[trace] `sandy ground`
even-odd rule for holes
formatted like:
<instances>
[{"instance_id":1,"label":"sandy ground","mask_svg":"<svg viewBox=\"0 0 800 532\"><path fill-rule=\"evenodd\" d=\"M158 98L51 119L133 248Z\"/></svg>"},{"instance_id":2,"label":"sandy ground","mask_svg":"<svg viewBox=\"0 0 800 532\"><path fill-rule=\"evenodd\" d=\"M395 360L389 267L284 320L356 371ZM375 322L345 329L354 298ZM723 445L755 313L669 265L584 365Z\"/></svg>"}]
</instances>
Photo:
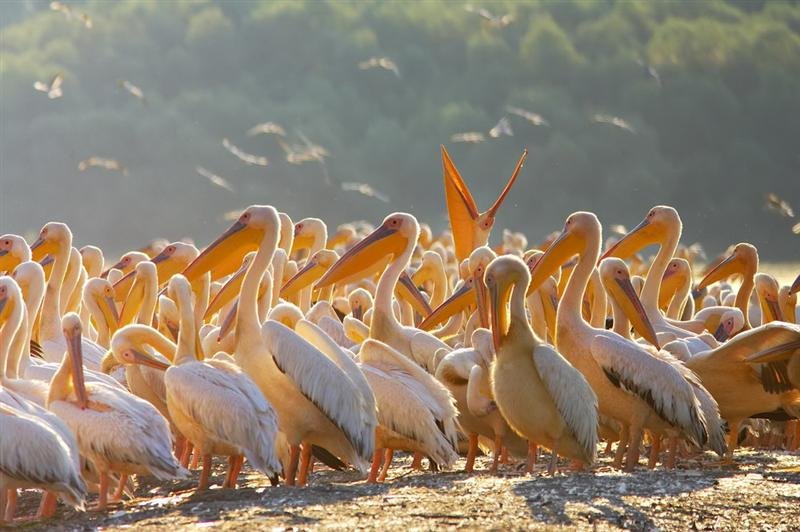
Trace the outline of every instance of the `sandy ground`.
<instances>
[{"instance_id":1,"label":"sandy ground","mask_svg":"<svg viewBox=\"0 0 800 532\"><path fill-rule=\"evenodd\" d=\"M701 458L685 461L675 471L641 469L631 474L611 470L607 457L590 473L574 473L545 476L543 459L532 476L520 475L515 464L504 465L497 476L481 473L469 476L461 472L463 458L454 471L439 473L411 471L409 456L396 457L386 484L366 485L355 472L336 472L321 467L311 476L309 488L270 487L266 478L245 468L242 487L234 491L217 487L195 495L190 481L151 485L146 478L135 488L135 497L113 506L105 513L81 513L61 508L55 518L41 523L24 525L24 529L73 530L102 528L169 529L193 528L230 529L260 528L287 529L355 528L424 530L445 528L561 530L565 529L702 530L800 530L800 474L781 470L800 466L800 455L779 451L738 451L736 467L715 467L713 454L707 453ZM32 491L21 496L20 508L25 515L34 511L40 497ZM213 481L221 483L224 471L220 461ZM486 468L489 459L479 457L478 468Z\"/></svg>"}]
</instances>

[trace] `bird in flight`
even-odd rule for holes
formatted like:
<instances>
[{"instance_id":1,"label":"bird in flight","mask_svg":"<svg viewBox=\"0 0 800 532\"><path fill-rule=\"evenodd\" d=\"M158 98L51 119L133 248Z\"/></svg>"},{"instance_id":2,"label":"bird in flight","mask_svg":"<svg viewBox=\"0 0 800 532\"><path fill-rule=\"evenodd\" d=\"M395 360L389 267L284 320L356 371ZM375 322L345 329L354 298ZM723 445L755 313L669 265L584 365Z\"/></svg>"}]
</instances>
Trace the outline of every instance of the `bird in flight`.
<instances>
[{"instance_id":1,"label":"bird in flight","mask_svg":"<svg viewBox=\"0 0 800 532\"><path fill-rule=\"evenodd\" d=\"M508 117L502 117L498 122L489 132L490 137L494 138L498 138L502 136L513 136L514 134L509 121Z\"/></svg>"},{"instance_id":2,"label":"bird in flight","mask_svg":"<svg viewBox=\"0 0 800 532\"><path fill-rule=\"evenodd\" d=\"M790 218L794 218L794 212L790 204L785 200L779 197L774 193L767 193L765 200L765 205L767 209L772 211L783 217Z\"/></svg>"},{"instance_id":3,"label":"bird in flight","mask_svg":"<svg viewBox=\"0 0 800 532\"><path fill-rule=\"evenodd\" d=\"M128 169L118 161L115 159L111 159L93 156L79 162L78 167L79 171L83 172L92 167L98 167L110 171L117 171L126 176L128 175Z\"/></svg>"},{"instance_id":4,"label":"bird in flight","mask_svg":"<svg viewBox=\"0 0 800 532\"><path fill-rule=\"evenodd\" d=\"M120 86L124 88L128 93L143 103L147 103L143 92L141 88L135 85L127 80L120 80L119 82Z\"/></svg>"},{"instance_id":5,"label":"bird in flight","mask_svg":"<svg viewBox=\"0 0 800 532\"><path fill-rule=\"evenodd\" d=\"M611 115L598 113L592 116L592 121L598 123L613 125L614 126L629 132L636 135L636 129L625 120L619 117Z\"/></svg>"},{"instance_id":6,"label":"bird in flight","mask_svg":"<svg viewBox=\"0 0 800 532\"><path fill-rule=\"evenodd\" d=\"M52 1L49 6L51 10L63 13L67 19L71 20L73 16L73 11L70 6L59 1ZM91 29L93 26L93 22L90 16L84 12L80 12L77 17L87 29Z\"/></svg>"},{"instance_id":7,"label":"bird in flight","mask_svg":"<svg viewBox=\"0 0 800 532\"><path fill-rule=\"evenodd\" d=\"M35 90L45 93L49 99L56 99L63 96L63 92L61 87L63 82L63 77L61 73L58 73L53 76L49 83L40 81L36 81L33 86Z\"/></svg>"},{"instance_id":8,"label":"bird in flight","mask_svg":"<svg viewBox=\"0 0 800 532\"><path fill-rule=\"evenodd\" d=\"M227 138L223 138L222 144L229 152L245 163L249 165L262 166L266 167L269 163L267 157L253 155L245 152L230 142Z\"/></svg>"},{"instance_id":9,"label":"bird in flight","mask_svg":"<svg viewBox=\"0 0 800 532\"><path fill-rule=\"evenodd\" d=\"M246 133L247 136L254 136L264 134L273 134L281 137L285 137L286 135L285 129L281 125L274 122L264 122L251 127Z\"/></svg>"},{"instance_id":10,"label":"bird in flight","mask_svg":"<svg viewBox=\"0 0 800 532\"><path fill-rule=\"evenodd\" d=\"M496 15L484 8L477 8L468 3L464 8L467 12L475 14L487 21L491 27L500 28L504 28L511 24L514 20L514 17L510 12L503 15Z\"/></svg>"},{"instance_id":11,"label":"bird in flight","mask_svg":"<svg viewBox=\"0 0 800 532\"><path fill-rule=\"evenodd\" d=\"M512 106L506 106L506 111L511 114L515 115L524 119L536 126L549 126L549 122L545 119L539 114L518 107Z\"/></svg>"},{"instance_id":12,"label":"bird in flight","mask_svg":"<svg viewBox=\"0 0 800 532\"><path fill-rule=\"evenodd\" d=\"M373 188L370 184L353 182L343 182L341 185L342 190L356 192L368 197L374 198L385 203L389 203L389 197Z\"/></svg>"},{"instance_id":13,"label":"bird in flight","mask_svg":"<svg viewBox=\"0 0 800 532\"><path fill-rule=\"evenodd\" d=\"M400 75L399 69L394 61L387 57L372 57L367 60L363 61L358 64L359 69L364 70L379 68L393 72L399 79Z\"/></svg>"},{"instance_id":14,"label":"bird in flight","mask_svg":"<svg viewBox=\"0 0 800 532\"><path fill-rule=\"evenodd\" d=\"M483 133L474 131L470 132L457 133L451 136L450 140L453 142L470 143L479 143L485 141L486 139Z\"/></svg>"},{"instance_id":15,"label":"bird in flight","mask_svg":"<svg viewBox=\"0 0 800 532\"><path fill-rule=\"evenodd\" d=\"M234 190L230 183L224 178L218 175L203 167L198 165L195 169L198 174L206 178L214 185L227 190L234 193Z\"/></svg>"}]
</instances>

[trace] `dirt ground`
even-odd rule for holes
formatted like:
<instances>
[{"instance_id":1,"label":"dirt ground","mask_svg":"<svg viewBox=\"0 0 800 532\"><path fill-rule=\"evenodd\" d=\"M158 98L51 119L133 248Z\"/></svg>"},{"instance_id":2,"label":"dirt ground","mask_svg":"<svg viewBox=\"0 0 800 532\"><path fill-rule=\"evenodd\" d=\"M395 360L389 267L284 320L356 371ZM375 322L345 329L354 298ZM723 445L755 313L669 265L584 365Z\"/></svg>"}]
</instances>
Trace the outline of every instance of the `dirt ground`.
<instances>
[{"instance_id":1,"label":"dirt ground","mask_svg":"<svg viewBox=\"0 0 800 532\"><path fill-rule=\"evenodd\" d=\"M321 467L313 473L307 488L270 487L266 478L245 468L242 487L236 490L219 489L224 474L223 463L219 461L212 490L195 495L190 481L151 485L145 478L136 488L134 498L112 507L105 513L75 511L61 508L55 518L41 523L22 525L25 530L140 529L160 530L185 528L236 529L256 528L291 529L353 528L426 530L446 528L562 530L566 529L699 530L800 530L800 474L781 470L800 466L800 455L785 452L738 450L736 467L717 467L710 452L700 458L684 461L676 471L640 469L630 475L610 469L609 459L604 457L591 473L562 473L553 478L544 475L545 459L541 460L533 476L520 475L515 464L504 465L497 476L480 472L470 477L462 472L463 458L453 471L438 473L411 471L409 456L396 457L386 484L366 485L354 471L336 472ZM22 515L34 512L40 495L26 491L19 500ZM478 458L479 472L489 466L489 458Z\"/></svg>"}]
</instances>

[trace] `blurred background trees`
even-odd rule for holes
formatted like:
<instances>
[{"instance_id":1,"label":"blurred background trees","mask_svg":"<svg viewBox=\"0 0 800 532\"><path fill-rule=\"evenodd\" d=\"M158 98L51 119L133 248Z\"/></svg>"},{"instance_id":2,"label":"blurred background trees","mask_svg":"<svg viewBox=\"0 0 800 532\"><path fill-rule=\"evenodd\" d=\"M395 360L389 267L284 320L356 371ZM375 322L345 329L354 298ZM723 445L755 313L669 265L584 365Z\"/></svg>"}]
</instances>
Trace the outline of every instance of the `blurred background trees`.
<instances>
[{"instance_id":1,"label":"blurred background trees","mask_svg":"<svg viewBox=\"0 0 800 532\"><path fill-rule=\"evenodd\" d=\"M636 224L653 204L671 203L682 213L687 241L701 240L712 253L740 240L753 242L767 259L797 259L800 239L789 230L794 223L764 210L764 194L774 192L800 207L800 3L793 1L723 1L649 2L598 0L474 2L470 12L462 2L185 1L161 2L142 0L68 2L74 16L52 10L45 0L0 3L0 232L34 232L48 219L63 219L72 225L81 244L97 243L114 252L129 249L160 235L173 240L190 234L202 245L225 225L224 213L256 202L274 204L296 218L316 214L333 225L360 217L375 222L392 210L409 210L439 229L446 226L438 145L446 145L482 207L492 201L526 146L531 156L497 225L524 231L533 243L560 225L569 211L594 210L605 223ZM289 144L302 144L302 135L331 152L325 163L333 183L327 186L319 163L289 164L274 135L245 136L247 129L266 120L285 126ZM129 169L128 176L95 168L80 173L77 162L93 155L117 159ZM367 182L390 197L390 205L338 188L341 181ZM269 167L247 166L221 147L225 137L247 152L269 157ZM63 97L52 100L31 86L63 73ZM234 193L215 187L194 171L198 164L230 180ZM359 70L362 60L386 56L396 63L400 75L384 69ZM514 135L490 139L488 132L502 116L509 116ZM509 105L538 113L549 125L537 125L506 112ZM453 133L481 131L487 140L476 144L451 143ZM146 100L137 100L121 87L122 79L141 87ZM629 129L594 120L597 114L622 119ZM481 7L490 11L495 21L476 14ZM79 17L81 12L92 18L90 30Z\"/></svg>"}]
</instances>

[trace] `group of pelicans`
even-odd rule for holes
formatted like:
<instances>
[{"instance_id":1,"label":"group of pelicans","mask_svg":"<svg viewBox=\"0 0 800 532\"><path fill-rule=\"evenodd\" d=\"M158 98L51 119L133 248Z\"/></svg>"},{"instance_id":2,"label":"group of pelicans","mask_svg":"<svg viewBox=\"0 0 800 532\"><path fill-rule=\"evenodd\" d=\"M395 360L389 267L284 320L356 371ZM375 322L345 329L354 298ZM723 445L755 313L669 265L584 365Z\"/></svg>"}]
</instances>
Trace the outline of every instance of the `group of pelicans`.
<instances>
[{"instance_id":1,"label":"group of pelicans","mask_svg":"<svg viewBox=\"0 0 800 532\"><path fill-rule=\"evenodd\" d=\"M800 332L796 300L800 279L782 289L772 276L759 272L756 247L743 243L709 268L699 283L692 279L696 256L680 243L682 226L676 209L654 206L631 232L603 244L600 221L590 211L570 214L561 231L531 250L524 235L505 231L499 246L487 246L495 217L524 164L524 153L503 192L489 210L481 213L453 162L442 148L443 176L451 230L436 237L411 214L390 213L376 229L363 222L346 224L330 235L322 219L308 218L295 222L271 206L254 205L244 210L231 227L201 251L184 241L127 253L111 266L97 247L73 248L73 235L66 223L47 222L33 243L11 233L0 237L0 334L0 520L14 520L18 488L44 490L37 517L53 516L57 500L82 509L90 491L98 493L97 509L129 493L130 475L150 475L162 480L185 477L202 460L198 489L209 487L213 456L228 457L224 487L235 488L244 460L274 483L305 485L316 460L334 469L355 468L373 482L385 480L395 449L414 453L415 468L426 456L432 469L451 467L463 451L469 473L479 452L492 453L491 472L509 460L520 459L520 470L532 472L541 446L550 450L549 474L560 467L578 470L593 465L600 440L617 443L613 466L630 470L638 465L644 437L649 444L649 466L673 467L680 458L709 448L730 462L742 424L751 418L791 420L800 416ZM800 438L796 421L785 423L785 445L795 449ZM648 264L639 251L655 243L659 251ZM727 280L740 274L738 289Z\"/></svg>"}]
</instances>

